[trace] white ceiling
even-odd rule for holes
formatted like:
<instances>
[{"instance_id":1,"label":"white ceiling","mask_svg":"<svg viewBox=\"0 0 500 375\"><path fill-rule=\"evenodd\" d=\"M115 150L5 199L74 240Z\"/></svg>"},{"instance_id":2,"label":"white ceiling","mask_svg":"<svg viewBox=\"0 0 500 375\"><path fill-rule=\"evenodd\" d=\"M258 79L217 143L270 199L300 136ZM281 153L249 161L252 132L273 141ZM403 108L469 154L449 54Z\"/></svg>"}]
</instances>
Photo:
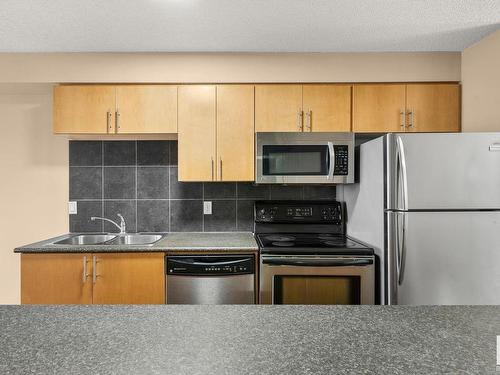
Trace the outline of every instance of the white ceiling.
<instances>
[{"instance_id":1,"label":"white ceiling","mask_svg":"<svg viewBox=\"0 0 500 375\"><path fill-rule=\"evenodd\" d=\"M355 52L378 51L459 51L500 27L500 1L494 0L113 0L1 0L0 5L0 52L187 52Z\"/></svg>"}]
</instances>

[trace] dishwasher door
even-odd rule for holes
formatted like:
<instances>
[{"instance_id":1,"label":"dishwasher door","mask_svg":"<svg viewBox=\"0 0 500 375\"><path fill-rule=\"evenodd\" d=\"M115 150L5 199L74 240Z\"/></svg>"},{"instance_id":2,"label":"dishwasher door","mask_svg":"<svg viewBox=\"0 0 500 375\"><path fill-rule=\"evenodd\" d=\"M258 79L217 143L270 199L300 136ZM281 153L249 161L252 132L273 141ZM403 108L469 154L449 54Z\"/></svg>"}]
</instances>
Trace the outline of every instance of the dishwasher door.
<instances>
[{"instance_id":1,"label":"dishwasher door","mask_svg":"<svg viewBox=\"0 0 500 375\"><path fill-rule=\"evenodd\" d=\"M204 256L166 256L166 298L167 304L254 304L256 295L255 290L255 261L253 255L227 255L221 256L208 255Z\"/></svg>"}]
</instances>

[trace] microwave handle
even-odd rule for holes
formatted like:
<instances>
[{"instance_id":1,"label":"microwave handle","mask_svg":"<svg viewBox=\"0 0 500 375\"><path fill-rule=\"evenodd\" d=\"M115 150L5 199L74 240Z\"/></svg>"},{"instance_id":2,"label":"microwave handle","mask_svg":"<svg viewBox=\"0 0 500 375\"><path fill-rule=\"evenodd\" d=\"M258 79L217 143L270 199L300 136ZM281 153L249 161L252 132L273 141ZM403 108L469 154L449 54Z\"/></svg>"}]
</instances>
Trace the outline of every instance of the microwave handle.
<instances>
[{"instance_id":1,"label":"microwave handle","mask_svg":"<svg viewBox=\"0 0 500 375\"><path fill-rule=\"evenodd\" d=\"M334 146L332 142L329 142L327 143L329 152L328 163L328 168L329 172L328 175L328 179L333 179L334 175L335 161L334 163L335 157L335 153Z\"/></svg>"}]
</instances>

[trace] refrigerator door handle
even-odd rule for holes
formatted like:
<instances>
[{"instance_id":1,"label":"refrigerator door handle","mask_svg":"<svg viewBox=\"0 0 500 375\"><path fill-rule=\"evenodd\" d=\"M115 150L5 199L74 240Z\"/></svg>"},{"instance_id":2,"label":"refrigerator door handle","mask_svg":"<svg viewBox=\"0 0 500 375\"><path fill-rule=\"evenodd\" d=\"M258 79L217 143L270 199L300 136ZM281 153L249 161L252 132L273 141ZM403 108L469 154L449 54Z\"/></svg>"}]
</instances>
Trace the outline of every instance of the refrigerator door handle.
<instances>
[{"instance_id":1,"label":"refrigerator door handle","mask_svg":"<svg viewBox=\"0 0 500 375\"><path fill-rule=\"evenodd\" d=\"M399 256L399 260L398 285L402 285L404 278L404 274L406 261L407 243L406 239L408 230L407 217L407 213L401 213L403 222L401 233L402 231L401 250ZM398 254L399 252L399 240L398 242ZM399 237L399 232L398 235Z\"/></svg>"},{"instance_id":2,"label":"refrigerator door handle","mask_svg":"<svg viewBox=\"0 0 500 375\"><path fill-rule=\"evenodd\" d=\"M396 141L397 173L396 177L397 181L396 188L396 195L397 199L396 206L397 209L408 210L408 200L407 177L407 171L405 153L403 144L401 138L397 136ZM400 207L399 197L401 192L402 198L402 207ZM399 190L402 189L402 191Z\"/></svg>"}]
</instances>

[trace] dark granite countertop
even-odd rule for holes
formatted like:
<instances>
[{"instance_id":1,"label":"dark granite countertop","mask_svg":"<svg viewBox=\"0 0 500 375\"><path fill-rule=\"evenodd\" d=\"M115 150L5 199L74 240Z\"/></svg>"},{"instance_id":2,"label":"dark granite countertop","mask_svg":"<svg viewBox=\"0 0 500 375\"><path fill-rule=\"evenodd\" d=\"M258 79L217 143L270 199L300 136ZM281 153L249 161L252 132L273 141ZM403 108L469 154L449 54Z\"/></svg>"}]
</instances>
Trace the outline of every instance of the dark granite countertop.
<instances>
[{"instance_id":1,"label":"dark granite countertop","mask_svg":"<svg viewBox=\"0 0 500 375\"><path fill-rule=\"evenodd\" d=\"M162 306L0 306L0 374L30 373L113 374L330 374L374 373L379 374L441 374L445 373L494 374L496 365L496 335L500 335L500 306L421 306L417 307L391 306Z\"/></svg>"},{"instance_id":2,"label":"dark granite countertop","mask_svg":"<svg viewBox=\"0 0 500 375\"><path fill-rule=\"evenodd\" d=\"M53 243L70 236L79 234L78 233L68 234L48 239L28 245L16 248L14 251L20 253L56 253L79 252L184 252L191 251L195 252L212 251L243 252L258 251L258 246L251 232L173 232L166 233L164 238L157 242L151 245L58 245Z\"/></svg>"}]
</instances>

